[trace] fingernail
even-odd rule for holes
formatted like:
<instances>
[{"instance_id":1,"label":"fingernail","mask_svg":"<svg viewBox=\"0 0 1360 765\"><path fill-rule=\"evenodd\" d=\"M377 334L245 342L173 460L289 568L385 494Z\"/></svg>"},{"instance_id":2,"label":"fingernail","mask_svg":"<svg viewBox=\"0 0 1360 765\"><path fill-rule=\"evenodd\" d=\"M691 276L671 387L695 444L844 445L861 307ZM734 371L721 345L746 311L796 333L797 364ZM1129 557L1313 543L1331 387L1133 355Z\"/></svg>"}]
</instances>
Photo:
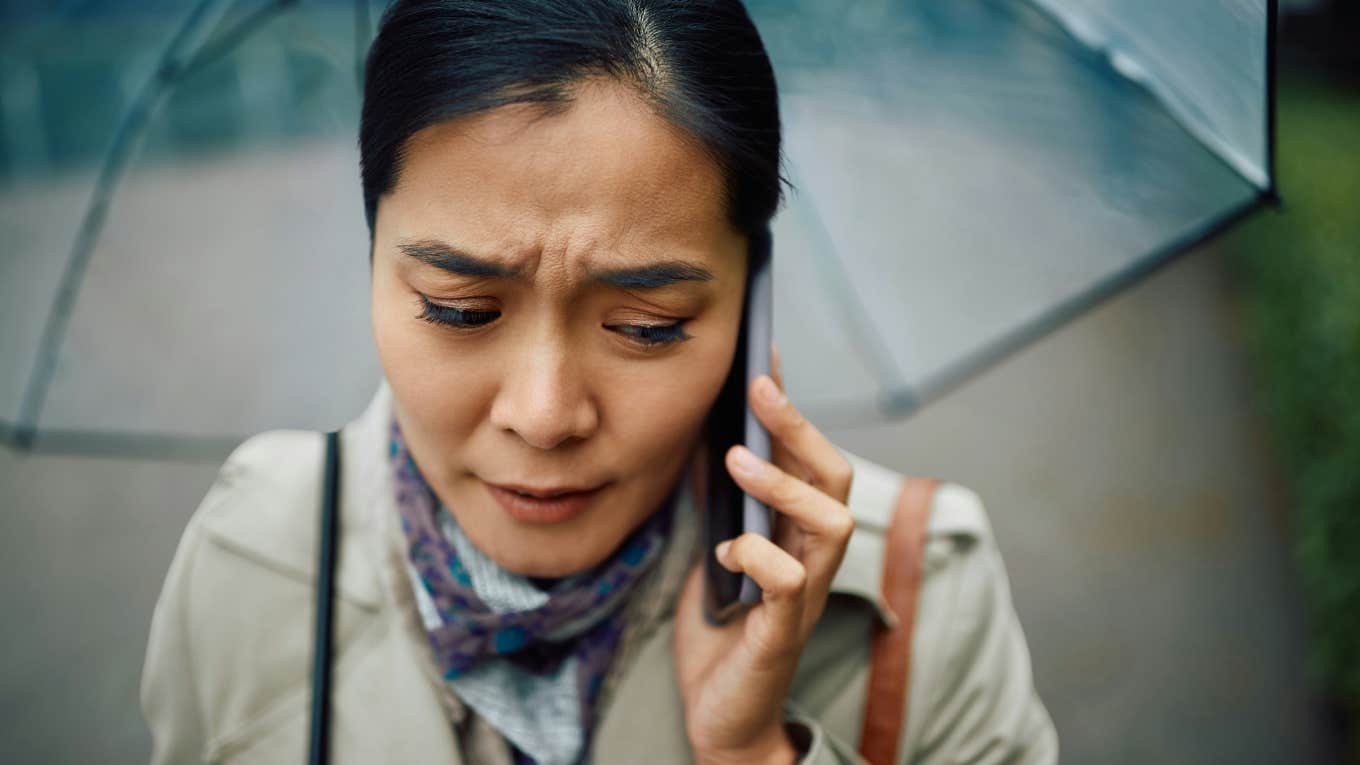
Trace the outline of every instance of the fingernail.
<instances>
[{"instance_id":1,"label":"fingernail","mask_svg":"<svg viewBox=\"0 0 1360 765\"><path fill-rule=\"evenodd\" d=\"M782 403L783 394L774 383L772 379L766 376L762 376L758 381L758 393L764 400L771 404L777 405Z\"/></svg>"},{"instance_id":2,"label":"fingernail","mask_svg":"<svg viewBox=\"0 0 1360 765\"><path fill-rule=\"evenodd\" d=\"M738 468L744 472L753 475L758 475L763 469L763 463L757 456L744 446L737 446L734 452L734 460Z\"/></svg>"},{"instance_id":3,"label":"fingernail","mask_svg":"<svg viewBox=\"0 0 1360 765\"><path fill-rule=\"evenodd\" d=\"M726 561L731 544L731 541L729 540L718 544L715 551L718 559Z\"/></svg>"}]
</instances>

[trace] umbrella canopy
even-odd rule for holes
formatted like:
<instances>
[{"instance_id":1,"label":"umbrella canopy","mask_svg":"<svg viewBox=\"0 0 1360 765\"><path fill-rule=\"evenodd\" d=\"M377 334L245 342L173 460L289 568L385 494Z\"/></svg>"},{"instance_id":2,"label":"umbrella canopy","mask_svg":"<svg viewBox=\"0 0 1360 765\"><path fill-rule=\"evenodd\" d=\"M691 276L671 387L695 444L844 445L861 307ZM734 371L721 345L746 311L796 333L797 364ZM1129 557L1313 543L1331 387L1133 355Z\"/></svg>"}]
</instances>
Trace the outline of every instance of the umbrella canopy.
<instances>
[{"instance_id":1,"label":"umbrella canopy","mask_svg":"<svg viewBox=\"0 0 1360 765\"><path fill-rule=\"evenodd\" d=\"M1267 2L1153 3L1044 0L1040 2L760 3L755 11L779 75L794 181L801 189L776 227L776 334L809 351L787 353L791 395L830 423L864 422L907 413L1083 309L1272 195L1268 134Z\"/></svg>"},{"instance_id":2,"label":"umbrella canopy","mask_svg":"<svg viewBox=\"0 0 1360 765\"><path fill-rule=\"evenodd\" d=\"M1071 0L925 2L762 0L748 3L774 63L781 92L789 175L797 189L774 222L775 329L793 398L821 424L840 426L907 414L1273 196L1270 123L1273 2L1243 0L1196 3ZM155 2L128 11L99 3L10 9L0 59L0 230L6 235L0 274L0 427L12 444L62 451L213 455L255 432L280 427L334 429L362 408L380 375L368 326L368 267L355 142L359 100L356 72L370 32L366 2Z\"/></svg>"}]
</instances>

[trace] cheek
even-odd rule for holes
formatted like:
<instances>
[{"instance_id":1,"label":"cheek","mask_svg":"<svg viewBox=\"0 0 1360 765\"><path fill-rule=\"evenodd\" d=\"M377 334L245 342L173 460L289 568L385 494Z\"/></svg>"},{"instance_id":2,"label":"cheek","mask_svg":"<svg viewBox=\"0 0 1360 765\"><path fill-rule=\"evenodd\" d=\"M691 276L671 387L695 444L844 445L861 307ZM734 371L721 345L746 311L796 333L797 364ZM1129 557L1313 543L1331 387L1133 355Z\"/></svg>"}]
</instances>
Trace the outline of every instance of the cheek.
<instances>
[{"instance_id":1,"label":"cheek","mask_svg":"<svg viewBox=\"0 0 1360 765\"><path fill-rule=\"evenodd\" d=\"M478 392L486 386L478 377L480 365L470 363L466 354L450 352L447 343L441 341L439 329L417 319L420 309L412 295L395 280L379 279L375 274L372 317L374 341L380 364L398 402L425 434L425 439L443 440L441 451L459 440L475 426L484 402Z\"/></svg>"},{"instance_id":2,"label":"cheek","mask_svg":"<svg viewBox=\"0 0 1360 765\"><path fill-rule=\"evenodd\" d=\"M626 451L636 463L663 461L670 455L681 456L679 448L698 434L726 378L735 351L737 318L720 322L717 332L710 328L702 340L698 337L688 342L695 344L694 354L679 354L673 363L644 364L621 370L611 376L614 383L607 387L607 394L613 398L611 410L615 413Z\"/></svg>"}]
</instances>

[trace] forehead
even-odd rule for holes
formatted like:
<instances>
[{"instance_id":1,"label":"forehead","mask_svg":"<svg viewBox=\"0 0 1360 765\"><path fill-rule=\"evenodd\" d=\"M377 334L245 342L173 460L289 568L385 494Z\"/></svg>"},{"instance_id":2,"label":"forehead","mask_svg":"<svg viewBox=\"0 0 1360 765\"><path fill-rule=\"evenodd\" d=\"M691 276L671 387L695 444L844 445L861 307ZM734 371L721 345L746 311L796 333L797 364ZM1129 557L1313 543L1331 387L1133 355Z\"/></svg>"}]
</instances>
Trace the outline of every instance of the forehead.
<instances>
[{"instance_id":1,"label":"forehead","mask_svg":"<svg viewBox=\"0 0 1360 765\"><path fill-rule=\"evenodd\" d=\"M536 253L560 251L590 260L644 259L659 247L669 256L716 257L739 248L744 239L727 220L720 169L689 134L656 115L629 86L610 80L587 80L575 87L573 101L566 110L550 114L534 103L513 105L426 127L408 140L397 186L380 208L380 216L393 220L395 237L436 237L474 248L489 248L508 260L531 258Z\"/></svg>"}]
</instances>

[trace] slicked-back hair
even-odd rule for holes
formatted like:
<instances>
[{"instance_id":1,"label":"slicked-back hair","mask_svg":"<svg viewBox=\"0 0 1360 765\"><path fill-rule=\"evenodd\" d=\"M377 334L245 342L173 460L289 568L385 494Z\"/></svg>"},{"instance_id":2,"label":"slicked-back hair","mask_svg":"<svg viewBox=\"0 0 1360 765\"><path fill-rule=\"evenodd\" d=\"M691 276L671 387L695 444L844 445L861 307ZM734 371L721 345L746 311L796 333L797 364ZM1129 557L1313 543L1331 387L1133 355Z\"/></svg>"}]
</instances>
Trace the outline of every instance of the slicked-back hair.
<instances>
[{"instance_id":1,"label":"slicked-back hair","mask_svg":"<svg viewBox=\"0 0 1360 765\"><path fill-rule=\"evenodd\" d=\"M573 85L586 78L604 75L631 86L659 116L682 129L718 166L724 179L723 200L731 224L749 237L766 227L782 202L781 129L774 72L755 26L739 0L398 0L386 10L366 62L359 142L365 214L372 239L379 199L396 187L409 137L424 127L509 104L533 103L549 115L570 107Z\"/></svg>"}]
</instances>

